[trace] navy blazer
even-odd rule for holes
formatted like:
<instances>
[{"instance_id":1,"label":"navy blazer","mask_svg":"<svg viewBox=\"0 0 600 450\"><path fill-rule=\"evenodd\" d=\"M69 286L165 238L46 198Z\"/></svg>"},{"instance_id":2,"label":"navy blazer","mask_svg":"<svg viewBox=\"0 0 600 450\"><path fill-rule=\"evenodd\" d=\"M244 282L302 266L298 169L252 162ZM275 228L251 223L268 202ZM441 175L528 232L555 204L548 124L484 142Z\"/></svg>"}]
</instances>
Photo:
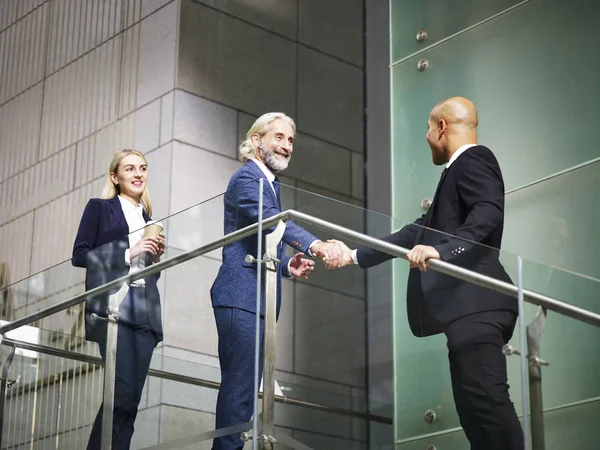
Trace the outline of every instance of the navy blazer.
<instances>
[{"instance_id":1,"label":"navy blazer","mask_svg":"<svg viewBox=\"0 0 600 450\"><path fill-rule=\"evenodd\" d=\"M244 262L247 254L256 257L257 247L257 233L224 247L222 253L223 260L217 276L211 288L212 307L236 307L256 314L256 289L257 264ZM224 233L228 234L258 222L258 202L259 178L264 178L263 201L263 219L271 217L281 212L280 203L264 173L260 169L255 162L248 160L230 179L224 198ZM319 239L291 221L287 221L282 241L278 248L277 257L282 262L278 265L277 278L277 315L281 306L281 276L289 277L288 264L290 257L285 256L285 248L287 244L307 254L310 244ZM262 291L261 313L264 316L264 289ZM264 237L275 228L263 230ZM263 254L265 247L265 241L263 241ZM265 271L263 266L263 283Z\"/></svg>"},{"instance_id":2,"label":"navy blazer","mask_svg":"<svg viewBox=\"0 0 600 450\"><path fill-rule=\"evenodd\" d=\"M95 198L89 200L84 210L79 226L73 249L72 265L86 269L85 288L89 290L124 276L128 274L130 267L125 261L125 252L129 247L129 228L118 197L107 200ZM86 327L86 339L96 341L100 338L100 333L106 333L105 321L90 321L90 314L94 313L105 318L107 314L109 295L115 293L119 289L113 289L107 293L86 299L85 319ZM146 295L148 302L150 323L159 340L162 340L162 328L159 291L156 284L159 274L145 278L146 288ZM151 218L143 211L144 219L148 222Z\"/></svg>"},{"instance_id":3,"label":"navy blazer","mask_svg":"<svg viewBox=\"0 0 600 450\"><path fill-rule=\"evenodd\" d=\"M505 188L501 171L495 156L489 148L479 145L469 149L462 154L442 174L432 204L425 215L383 240L408 249L418 244L428 245L436 248L442 260L508 283L513 283L499 260L503 229ZM473 313L496 310L518 311L516 298L431 270L421 272L415 268L410 270L407 291L407 306L409 323L414 336L425 336L442 333L445 324ZM367 247L358 247L357 257L360 267L369 268L393 257Z\"/></svg>"}]
</instances>

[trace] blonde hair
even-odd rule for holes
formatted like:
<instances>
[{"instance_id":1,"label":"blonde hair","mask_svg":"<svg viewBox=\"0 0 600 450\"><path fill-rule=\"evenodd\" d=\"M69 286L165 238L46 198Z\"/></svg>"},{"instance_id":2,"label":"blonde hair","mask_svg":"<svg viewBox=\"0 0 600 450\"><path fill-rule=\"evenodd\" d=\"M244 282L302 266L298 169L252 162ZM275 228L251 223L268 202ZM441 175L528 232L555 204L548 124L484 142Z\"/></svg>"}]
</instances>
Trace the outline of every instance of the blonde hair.
<instances>
[{"instance_id":1,"label":"blonde hair","mask_svg":"<svg viewBox=\"0 0 600 450\"><path fill-rule=\"evenodd\" d=\"M144 155L139 151L131 149L123 149L115 154L108 167L107 175L105 185L102 192L101 199L112 199L120 193L118 185L114 184L111 179L111 173L117 173L120 163L126 156L135 155L143 159L145 164L147 165L147 161ZM150 197L147 186L142 193L140 201L144 207L148 216L152 217L152 209Z\"/></svg>"},{"instance_id":2,"label":"blonde hair","mask_svg":"<svg viewBox=\"0 0 600 450\"><path fill-rule=\"evenodd\" d=\"M251 138L253 134L258 134L261 138L269 131L269 127L272 122L279 119L289 122L295 134L296 130L296 126L294 122L290 117L283 113L277 112L270 112L259 117L248 131L246 135L246 139L241 144L239 148L239 156L241 161L244 162L249 159L255 158L258 152L258 148L253 143Z\"/></svg>"}]
</instances>

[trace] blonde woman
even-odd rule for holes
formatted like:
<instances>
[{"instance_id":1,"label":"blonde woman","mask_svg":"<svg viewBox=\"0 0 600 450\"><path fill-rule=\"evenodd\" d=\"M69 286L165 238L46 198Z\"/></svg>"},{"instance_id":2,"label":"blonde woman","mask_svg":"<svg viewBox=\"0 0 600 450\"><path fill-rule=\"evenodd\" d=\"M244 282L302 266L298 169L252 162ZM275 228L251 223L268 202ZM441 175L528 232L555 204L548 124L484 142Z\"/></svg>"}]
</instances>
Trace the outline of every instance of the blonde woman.
<instances>
[{"instance_id":1,"label":"blonde woman","mask_svg":"<svg viewBox=\"0 0 600 450\"><path fill-rule=\"evenodd\" d=\"M152 209L147 187L147 162L143 154L135 150L123 150L115 154L108 168L106 184L101 198L90 199L83 213L74 245L72 262L74 266L86 268L85 288L89 290L160 260L165 248L164 236L153 238L143 236L143 228L150 219ZM119 308L117 354L114 403L112 448L116 450L129 449L139 402L154 348L162 339L161 306L156 282L159 274L131 282L126 296ZM91 313L106 318L108 298L113 291L86 299L85 327L87 340L98 342L103 361L106 356L106 336L107 326L105 320L91 320ZM100 449L102 422L102 406L96 417L88 444L87 450Z\"/></svg>"}]
</instances>

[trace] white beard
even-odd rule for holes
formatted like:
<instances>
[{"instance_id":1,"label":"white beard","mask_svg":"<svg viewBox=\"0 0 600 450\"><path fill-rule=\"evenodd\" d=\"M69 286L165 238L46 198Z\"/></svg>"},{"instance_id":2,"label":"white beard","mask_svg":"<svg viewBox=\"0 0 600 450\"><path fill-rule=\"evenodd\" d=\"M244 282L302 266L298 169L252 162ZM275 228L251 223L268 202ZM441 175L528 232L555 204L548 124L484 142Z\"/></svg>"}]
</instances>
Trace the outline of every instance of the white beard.
<instances>
[{"instance_id":1,"label":"white beard","mask_svg":"<svg viewBox=\"0 0 600 450\"><path fill-rule=\"evenodd\" d=\"M265 164L272 172L276 173L285 170L288 166L291 157L286 159L283 158L275 153L274 148L267 148L261 141L261 145L258 148L261 157Z\"/></svg>"}]
</instances>

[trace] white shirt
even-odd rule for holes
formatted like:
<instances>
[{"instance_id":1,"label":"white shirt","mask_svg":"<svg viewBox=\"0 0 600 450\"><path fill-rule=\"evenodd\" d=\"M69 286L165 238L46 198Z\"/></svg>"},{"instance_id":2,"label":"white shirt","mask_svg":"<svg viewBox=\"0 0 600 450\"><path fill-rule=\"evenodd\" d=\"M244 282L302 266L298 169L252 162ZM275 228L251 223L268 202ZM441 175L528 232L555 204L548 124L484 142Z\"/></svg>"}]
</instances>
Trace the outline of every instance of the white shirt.
<instances>
[{"instance_id":1,"label":"white shirt","mask_svg":"<svg viewBox=\"0 0 600 450\"><path fill-rule=\"evenodd\" d=\"M144 267L142 259L139 256L131 260L130 255L130 249L138 243L143 236L144 230L146 223L143 214L143 206L139 203L136 207L129 201L119 196L118 196L126 220L129 228L129 233L128 237L129 241L129 248L125 252L125 263L130 266L129 274L136 272ZM143 278L130 283L133 285L145 285L145 281Z\"/></svg>"},{"instance_id":2,"label":"white shirt","mask_svg":"<svg viewBox=\"0 0 600 450\"><path fill-rule=\"evenodd\" d=\"M457 149L452 156L446 165L446 168L449 168L454 161L463 153L470 148L475 146L478 144L465 144Z\"/></svg>"},{"instance_id":3,"label":"white shirt","mask_svg":"<svg viewBox=\"0 0 600 450\"><path fill-rule=\"evenodd\" d=\"M463 153L470 148L475 146L478 144L465 144L457 149L451 157L445 167L446 167L447 170L455 160ZM351 256L354 263L354 264L358 264L357 255L357 251L356 249L352 251Z\"/></svg>"},{"instance_id":4,"label":"white shirt","mask_svg":"<svg viewBox=\"0 0 600 450\"><path fill-rule=\"evenodd\" d=\"M275 179L275 176L265 164L261 161L254 158L250 159L256 164L266 177L273 191L277 198L277 194L274 187L273 183ZM310 252L310 248L316 243L320 242L318 239L310 244L308 253L313 256L311 250ZM288 263L288 273L291 265L291 259Z\"/></svg>"},{"instance_id":5,"label":"white shirt","mask_svg":"<svg viewBox=\"0 0 600 450\"><path fill-rule=\"evenodd\" d=\"M263 162L257 159L253 158L251 160L255 163L264 174L269 182L274 193L276 194L276 192L273 183L276 177L275 176L266 166Z\"/></svg>"}]
</instances>

